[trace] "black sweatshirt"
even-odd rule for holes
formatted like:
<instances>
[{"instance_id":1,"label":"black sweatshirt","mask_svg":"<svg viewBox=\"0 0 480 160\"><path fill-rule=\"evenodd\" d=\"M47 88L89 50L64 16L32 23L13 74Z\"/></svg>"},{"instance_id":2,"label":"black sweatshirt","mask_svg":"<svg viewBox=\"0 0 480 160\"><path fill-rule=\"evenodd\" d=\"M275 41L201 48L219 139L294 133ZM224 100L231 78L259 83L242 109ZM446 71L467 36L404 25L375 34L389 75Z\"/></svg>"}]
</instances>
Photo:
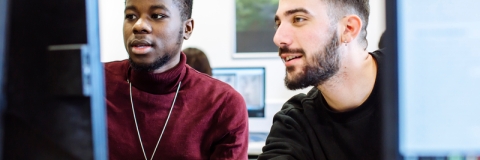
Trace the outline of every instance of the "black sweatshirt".
<instances>
[{"instance_id":1,"label":"black sweatshirt","mask_svg":"<svg viewBox=\"0 0 480 160\"><path fill-rule=\"evenodd\" d=\"M366 101L359 107L347 112L336 112L331 110L319 90L315 87L311 89L307 95L303 94L299 94L293 97L285 103L281 110L274 117L272 127L266 141L266 146L263 147L263 153L259 156L258 160L269 159L325 160L372 160L381 159L381 115L380 80L381 58L383 55L380 51L376 51L371 54L377 62L377 76L373 91Z\"/></svg>"}]
</instances>

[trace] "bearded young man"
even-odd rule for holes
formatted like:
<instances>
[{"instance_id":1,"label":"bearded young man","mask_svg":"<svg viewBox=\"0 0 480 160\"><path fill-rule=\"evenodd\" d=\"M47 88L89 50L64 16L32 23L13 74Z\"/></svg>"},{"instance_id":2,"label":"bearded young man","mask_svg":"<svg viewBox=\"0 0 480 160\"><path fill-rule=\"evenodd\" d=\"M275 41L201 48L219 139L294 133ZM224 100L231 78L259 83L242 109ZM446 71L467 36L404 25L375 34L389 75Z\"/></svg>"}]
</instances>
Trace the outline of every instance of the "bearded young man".
<instances>
[{"instance_id":1,"label":"bearded young man","mask_svg":"<svg viewBox=\"0 0 480 160\"><path fill-rule=\"evenodd\" d=\"M194 27L194 22L191 18L192 0L127 0L125 5L124 34L125 47L129 56L128 60L106 63L105 68L109 155L110 159L231 159L235 160L247 158L248 138L248 115L245 103L241 95L227 84L195 70L186 64L186 56L181 52L182 42L190 37Z\"/></svg>"},{"instance_id":2,"label":"bearded young man","mask_svg":"<svg viewBox=\"0 0 480 160\"><path fill-rule=\"evenodd\" d=\"M258 159L274 159L325 160L381 159L380 142L380 81L379 77L382 53L378 51L370 53L366 51L367 43L366 34L369 12L369 0L280 0L275 18L277 29L274 39L275 44L279 47L279 55L284 60L287 71L285 81L286 87L293 90L313 86L307 95L303 94L296 95L286 102L280 111L274 117L273 124L262 153Z\"/></svg>"}]
</instances>

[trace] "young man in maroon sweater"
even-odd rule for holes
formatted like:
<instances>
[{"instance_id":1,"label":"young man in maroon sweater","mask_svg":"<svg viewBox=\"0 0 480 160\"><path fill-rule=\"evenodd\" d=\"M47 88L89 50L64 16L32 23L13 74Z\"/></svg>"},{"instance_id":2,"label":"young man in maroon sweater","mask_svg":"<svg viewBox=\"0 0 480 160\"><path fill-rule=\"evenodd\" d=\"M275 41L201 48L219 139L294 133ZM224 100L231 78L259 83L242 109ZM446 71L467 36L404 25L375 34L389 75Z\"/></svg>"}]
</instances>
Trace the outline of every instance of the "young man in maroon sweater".
<instances>
[{"instance_id":1,"label":"young man in maroon sweater","mask_svg":"<svg viewBox=\"0 0 480 160\"><path fill-rule=\"evenodd\" d=\"M212 78L193 69L186 64L186 56L181 51L183 40L189 39L194 27L194 22L191 18L192 0L127 0L125 8L124 31L124 37L125 47L129 55L129 60L105 63L106 89L107 94L108 132L109 154L110 159L232 159L236 160L247 159L248 135L248 115L244 101L240 94L227 84Z\"/></svg>"}]
</instances>

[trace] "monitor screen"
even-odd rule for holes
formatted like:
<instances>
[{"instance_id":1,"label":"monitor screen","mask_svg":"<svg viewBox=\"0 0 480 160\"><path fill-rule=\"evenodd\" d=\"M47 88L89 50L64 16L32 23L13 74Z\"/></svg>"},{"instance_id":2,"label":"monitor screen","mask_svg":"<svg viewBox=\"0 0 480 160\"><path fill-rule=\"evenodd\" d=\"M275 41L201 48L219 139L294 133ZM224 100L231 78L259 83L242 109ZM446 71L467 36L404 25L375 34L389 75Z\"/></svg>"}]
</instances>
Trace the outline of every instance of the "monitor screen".
<instances>
[{"instance_id":1,"label":"monitor screen","mask_svg":"<svg viewBox=\"0 0 480 160\"><path fill-rule=\"evenodd\" d=\"M265 68L261 67L257 67L247 68L241 67L243 68L212 68L212 77L220 80L230 85L237 91L242 95L246 103L247 108L249 117L264 117L265 103Z\"/></svg>"},{"instance_id":2,"label":"monitor screen","mask_svg":"<svg viewBox=\"0 0 480 160\"><path fill-rule=\"evenodd\" d=\"M480 45L476 44L480 41L480 30L478 30L480 19L474 18L480 8L480 0L462 0L458 1L446 0L397 0L396 7L398 20L396 18L397 35L396 39L398 64L398 97L399 153L405 157L458 157L462 159L472 157L476 159L480 154Z\"/></svg>"}]
</instances>

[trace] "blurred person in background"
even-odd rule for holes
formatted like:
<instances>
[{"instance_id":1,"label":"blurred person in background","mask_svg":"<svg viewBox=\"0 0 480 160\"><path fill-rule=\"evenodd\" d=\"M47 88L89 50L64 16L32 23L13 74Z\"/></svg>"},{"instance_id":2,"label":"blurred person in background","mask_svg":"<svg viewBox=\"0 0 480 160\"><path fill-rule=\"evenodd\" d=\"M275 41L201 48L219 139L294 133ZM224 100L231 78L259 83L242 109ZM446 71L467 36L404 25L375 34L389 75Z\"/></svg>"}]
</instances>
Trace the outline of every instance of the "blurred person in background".
<instances>
[{"instance_id":1,"label":"blurred person in background","mask_svg":"<svg viewBox=\"0 0 480 160\"><path fill-rule=\"evenodd\" d=\"M187 59L186 63L193 68L198 71L206 74L212 76L212 69L210 66L208 58L205 53L201 50L196 48L187 48L182 51L186 54Z\"/></svg>"}]
</instances>

